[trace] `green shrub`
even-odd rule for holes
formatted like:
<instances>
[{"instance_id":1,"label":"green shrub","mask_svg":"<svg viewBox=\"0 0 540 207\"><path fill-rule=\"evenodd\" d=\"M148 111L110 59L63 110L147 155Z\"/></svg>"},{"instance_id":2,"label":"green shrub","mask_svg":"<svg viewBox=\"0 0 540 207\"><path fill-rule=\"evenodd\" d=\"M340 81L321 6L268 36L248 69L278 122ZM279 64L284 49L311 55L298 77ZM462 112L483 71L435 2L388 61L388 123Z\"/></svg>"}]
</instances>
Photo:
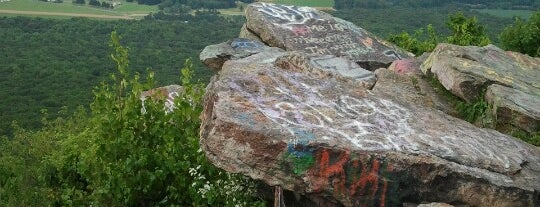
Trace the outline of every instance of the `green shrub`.
<instances>
[{"instance_id":1,"label":"green shrub","mask_svg":"<svg viewBox=\"0 0 540 207\"><path fill-rule=\"evenodd\" d=\"M231 174L217 168L207 161L199 146L199 131L200 121L199 116L202 110L203 85L191 83L192 71L190 62L186 61L185 67L181 71L183 75L182 80L184 91L175 101L176 111L165 112L162 99L148 99L143 102L140 98L142 91L153 88L153 73L149 72L145 83L140 83L139 74L130 75L128 68L128 50L119 44L119 38L114 31L111 36L112 58L117 66L118 73L112 76L112 84L103 83L94 90L94 100L91 106L91 113L88 126L83 132L70 136L60 143L60 151L49 158L49 162L58 175L51 180L57 181L49 183L54 192L54 200L57 205L68 206L231 206L239 205L244 206L264 205L253 197L255 188L253 182L243 176Z\"/></svg>"}]
</instances>

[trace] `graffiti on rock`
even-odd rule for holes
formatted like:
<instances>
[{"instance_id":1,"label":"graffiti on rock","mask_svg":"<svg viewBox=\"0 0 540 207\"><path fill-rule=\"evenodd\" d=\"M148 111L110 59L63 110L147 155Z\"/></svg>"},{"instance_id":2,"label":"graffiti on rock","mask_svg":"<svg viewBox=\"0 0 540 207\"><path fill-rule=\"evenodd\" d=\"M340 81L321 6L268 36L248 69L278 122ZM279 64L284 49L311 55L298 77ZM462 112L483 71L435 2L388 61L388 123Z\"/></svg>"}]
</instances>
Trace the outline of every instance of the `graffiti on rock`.
<instances>
[{"instance_id":1,"label":"graffiti on rock","mask_svg":"<svg viewBox=\"0 0 540 207\"><path fill-rule=\"evenodd\" d=\"M365 98L361 99L345 95L341 95L332 101L325 100L319 89L324 88L325 84L313 85L307 85L305 81L288 79L296 79L292 76L281 75L277 77L267 76L263 77L273 82L274 88L266 88L256 79L241 79L231 82L231 86L254 102L259 111L273 122L279 125L291 134L291 139L289 143L296 144L303 139L293 128L300 128L327 139L342 137L358 147L369 150L398 149L402 138L412 132L405 119L411 114L395 103L383 99ZM378 136L383 133L388 135L384 137ZM342 123L341 120L348 120Z\"/></svg>"},{"instance_id":2,"label":"graffiti on rock","mask_svg":"<svg viewBox=\"0 0 540 207\"><path fill-rule=\"evenodd\" d=\"M311 186L314 191L318 191L326 189L331 189L336 194L347 196L352 201L354 206L384 206L388 204L387 195L391 181L391 177L394 177L392 165L379 158L375 158L368 156L356 156L347 151L343 151L333 152L328 149L323 149L315 153L315 164L308 170L308 176L310 176Z\"/></svg>"},{"instance_id":3,"label":"graffiti on rock","mask_svg":"<svg viewBox=\"0 0 540 207\"><path fill-rule=\"evenodd\" d=\"M289 153L296 158L301 158L306 154L310 154L309 147L315 138L319 142L326 140L338 140L342 142L349 142L353 147L367 151L390 150L433 154L442 158L454 161L459 160L460 164L471 166L482 166L486 169L501 172L506 172L510 169L519 169L520 158L517 154L512 156L499 153L497 148L479 139L462 139L458 137L467 137L471 134L485 133L485 137L491 137L487 131L475 131L463 126L457 126L460 130L447 134L441 129L434 127L427 127L413 120L434 120L429 113L415 114L392 101L370 95L368 91L361 90L349 95L335 93L335 91L351 91L328 81L313 80L300 73L288 71L261 72L254 76L243 76L229 82L231 88L242 97L248 100L263 117L275 124L280 131L288 132ZM501 138L500 142L509 142ZM300 174L302 169L297 170Z\"/></svg>"},{"instance_id":4,"label":"graffiti on rock","mask_svg":"<svg viewBox=\"0 0 540 207\"><path fill-rule=\"evenodd\" d=\"M231 47L235 48L236 50L237 48L244 49L259 48L264 46L263 44L257 41L252 40L243 38L235 38L231 43Z\"/></svg>"},{"instance_id":5,"label":"graffiti on rock","mask_svg":"<svg viewBox=\"0 0 540 207\"><path fill-rule=\"evenodd\" d=\"M311 20L322 20L316 10L308 7L302 7L282 5L273 4L265 3L261 3L257 5L256 4L258 11L270 17L275 24L285 25L304 24Z\"/></svg>"}]
</instances>

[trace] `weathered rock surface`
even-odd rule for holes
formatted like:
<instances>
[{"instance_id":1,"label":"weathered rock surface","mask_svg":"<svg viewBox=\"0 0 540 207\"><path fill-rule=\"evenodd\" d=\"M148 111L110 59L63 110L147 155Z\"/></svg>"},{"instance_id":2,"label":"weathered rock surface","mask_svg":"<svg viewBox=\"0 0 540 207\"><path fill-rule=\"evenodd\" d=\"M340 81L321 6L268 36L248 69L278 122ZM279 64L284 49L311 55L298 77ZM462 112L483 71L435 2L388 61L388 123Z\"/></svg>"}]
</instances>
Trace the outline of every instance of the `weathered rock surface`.
<instances>
[{"instance_id":1,"label":"weathered rock surface","mask_svg":"<svg viewBox=\"0 0 540 207\"><path fill-rule=\"evenodd\" d=\"M359 63L364 69L373 70L382 67L386 67L395 60L412 57L409 53L405 52L389 43L379 39L363 29L351 23L312 8L281 5L266 3L255 3L250 5L246 8L247 28L254 33L270 46L282 48L288 51L301 51L312 54L331 55L346 57L353 61Z\"/></svg>"},{"instance_id":2,"label":"weathered rock surface","mask_svg":"<svg viewBox=\"0 0 540 207\"><path fill-rule=\"evenodd\" d=\"M242 28L241 29L239 34L239 38L242 38L249 39L262 42L262 40L255 34L248 29L246 24L243 24Z\"/></svg>"},{"instance_id":3,"label":"weathered rock surface","mask_svg":"<svg viewBox=\"0 0 540 207\"><path fill-rule=\"evenodd\" d=\"M431 73L435 75L444 87L457 96L469 102L484 98L482 93L486 92L486 101L493 107L492 114L495 118L496 129L507 133L516 129L531 133L540 131L540 58L534 58L515 52L506 52L492 45L483 47L467 46L459 46L447 44L439 44L435 50L422 66L422 71L427 74Z\"/></svg>"},{"instance_id":4,"label":"weathered rock surface","mask_svg":"<svg viewBox=\"0 0 540 207\"><path fill-rule=\"evenodd\" d=\"M358 84L359 86L367 89L371 89L375 83L376 79L375 74L372 72L362 68L350 60L332 55L307 55L303 53L292 52L277 59L275 65L280 66L313 74L322 77L334 77L342 81L349 81L354 84Z\"/></svg>"},{"instance_id":5,"label":"weathered rock surface","mask_svg":"<svg viewBox=\"0 0 540 207\"><path fill-rule=\"evenodd\" d=\"M425 74L431 72L437 76L443 86L457 96L462 98L467 101L472 101L478 98L481 94L483 89L494 83L513 88L520 91L540 97L540 58L533 58L519 53L503 51L495 46L489 45L484 47L468 46L460 46L442 43L438 45L434 51L422 66L422 70Z\"/></svg>"},{"instance_id":6,"label":"weathered rock surface","mask_svg":"<svg viewBox=\"0 0 540 207\"><path fill-rule=\"evenodd\" d=\"M213 70L219 70L222 66L225 61L232 59L237 59L245 57L267 50L281 50L277 48L272 48L267 46L263 43L258 41L244 38L236 38L230 41L214 45L206 46L200 54L200 60Z\"/></svg>"},{"instance_id":7,"label":"weathered rock surface","mask_svg":"<svg viewBox=\"0 0 540 207\"><path fill-rule=\"evenodd\" d=\"M474 206L533 206L539 204L540 176L540 149L492 130L477 128L466 122L449 116L441 112L417 106L399 98L395 98L385 93L375 93L358 86L358 82L327 74L324 67L313 67L309 56L301 57L300 53L263 52L244 58L225 62L222 69L207 87L201 130L201 145L209 160L225 170L244 174L304 195L321 206L395 206L407 201L429 201L449 203L462 203Z\"/></svg>"},{"instance_id":8,"label":"weathered rock surface","mask_svg":"<svg viewBox=\"0 0 540 207\"><path fill-rule=\"evenodd\" d=\"M492 108L492 114L494 114L498 125L496 128L504 131L510 131L514 128L519 128L529 133L540 132L540 97L525 93L515 89L495 84L488 86L486 94L486 101Z\"/></svg>"},{"instance_id":9,"label":"weathered rock surface","mask_svg":"<svg viewBox=\"0 0 540 207\"><path fill-rule=\"evenodd\" d=\"M420 66L425 58L421 58L419 59L411 59L397 60L392 63L388 69L382 68L375 71L377 78L377 82L372 91L376 94L382 93L416 106L428 107L443 111L447 114L454 116L458 114L454 108L451 100L447 97L442 95L438 88L434 88L420 70Z\"/></svg>"}]
</instances>

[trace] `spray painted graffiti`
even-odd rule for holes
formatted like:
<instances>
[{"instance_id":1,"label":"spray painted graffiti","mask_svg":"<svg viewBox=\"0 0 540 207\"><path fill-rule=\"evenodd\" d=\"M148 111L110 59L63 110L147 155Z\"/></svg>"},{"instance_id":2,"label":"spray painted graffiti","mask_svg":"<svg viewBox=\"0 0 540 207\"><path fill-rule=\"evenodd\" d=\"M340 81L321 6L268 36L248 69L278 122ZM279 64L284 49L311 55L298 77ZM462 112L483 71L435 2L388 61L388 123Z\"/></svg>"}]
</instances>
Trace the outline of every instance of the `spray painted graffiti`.
<instances>
[{"instance_id":1,"label":"spray painted graffiti","mask_svg":"<svg viewBox=\"0 0 540 207\"><path fill-rule=\"evenodd\" d=\"M273 4L265 3L261 3L259 4L254 4L260 12L270 17L272 21L276 24L285 25L291 25L304 24L311 20L322 20L316 10L308 7L301 7L282 5Z\"/></svg>"},{"instance_id":2,"label":"spray painted graffiti","mask_svg":"<svg viewBox=\"0 0 540 207\"><path fill-rule=\"evenodd\" d=\"M273 122L280 125L283 129L288 130L292 137L289 143L294 145L307 139L305 134L300 134L292 130L296 127L307 131L316 130L318 136L330 138L342 137L349 141L356 146L365 149L375 150L390 149L396 149L400 146L396 141L411 133L404 117L410 116L406 110L388 100L367 98L361 99L345 95L339 96L333 101L325 100L319 90L325 84L319 84L318 86L308 85L302 80L292 80L286 75L279 75L278 77L266 76L264 77L273 80L275 88L263 88L261 83L257 83L255 79L242 79L231 82L231 86L257 104L258 110ZM376 136L383 133L388 135L385 137ZM267 96L270 94L282 101Z\"/></svg>"},{"instance_id":3,"label":"spray painted graffiti","mask_svg":"<svg viewBox=\"0 0 540 207\"><path fill-rule=\"evenodd\" d=\"M171 92L169 92L166 99L164 104L166 109L166 112L171 112L176 108L174 104L174 99L179 96L179 93L175 91Z\"/></svg>"},{"instance_id":4,"label":"spray painted graffiti","mask_svg":"<svg viewBox=\"0 0 540 207\"><path fill-rule=\"evenodd\" d=\"M179 91L182 91L182 87L177 85L171 85L164 87L158 88L143 92L141 95L141 99L143 102L143 107L142 109L143 113L146 113L146 108L145 110L144 102L148 97L157 100L163 100L164 104L164 110L166 113L170 113L176 109L174 102L175 98L179 97L180 95Z\"/></svg>"},{"instance_id":5,"label":"spray painted graffiti","mask_svg":"<svg viewBox=\"0 0 540 207\"><path fill-rule=\"evenodd\" d=\"M310 29L308 27L304 26L293 26L291 31L292 31L295 36L303 36L307 35L310 31Z\"/></svg>"},{"instance_id":6,"label":"spray painted graffiti","mask_svg":"<svg viewBox=\"0 0 540 207\"><path fill-rule=\"evenodd\" d=\"M315 153L315 163L313 167L309 169L308 173L310 177L311 185L314 191L318 191L331 188L336 194L348 196L354 206L384 206L387 204L387 196L390 180L393 176L393 169L392 165L379 158L374 158L367 156L356 156L347 151L343 151L333 152L327 149L323 149Z\"/></svg>"},{"instance_id":7,"label":"spray painted graffiti","mask_svg":"<svg viewBox=\"0 0 540 207\"><path fill-rule=\"evenodd\" d=\"M470 137L471 133L477 136L491 137L501 142L510 142L502 137L494 137L485 131L474 130L464 125L453 126L457 130L445 134L445 130L434 126L427 126L423 123L415 122L411 125L411 120L435 120L430 113L413 114L395 102L371 95L369 91L351 91L338 84L331 81L314 80L300 73L274 69L263 72L259 72L256 76L244 75L228 82L230 87L254 106L256 110L274 124L273 126L288 135L288 151L295 159L299 159L307 165L312 161L300 159L312 157L313 153L309 148L315 142L319 143L325 140L335 140L351 147L368 151L377 151L382 150L401 151L418 154L430 154L468 166L481 166L485 169L505 173L519 168L521 158L519 153L500 153L496 146L486 143L486 140L469 138L465 139L459 137ZM345 93L335 93L335 91L350 91L349 95ZM301 167L296 172L301 173L307 168ZM523 148L516 142L517 151Z\"/></svg>"},{"instance_id":8,"label":"spray painted graffiti","mask_svg":"<svg viewBox=\"0 0 540 207\"><path fill-rule=\"evenodd\" d=\"M264 46L261 42L256 41L248 39L242 38L235 38L231 43L231 47L235 48L235 49L239 48L243 49L260 48Z\"/></svg>"}]
</instances>

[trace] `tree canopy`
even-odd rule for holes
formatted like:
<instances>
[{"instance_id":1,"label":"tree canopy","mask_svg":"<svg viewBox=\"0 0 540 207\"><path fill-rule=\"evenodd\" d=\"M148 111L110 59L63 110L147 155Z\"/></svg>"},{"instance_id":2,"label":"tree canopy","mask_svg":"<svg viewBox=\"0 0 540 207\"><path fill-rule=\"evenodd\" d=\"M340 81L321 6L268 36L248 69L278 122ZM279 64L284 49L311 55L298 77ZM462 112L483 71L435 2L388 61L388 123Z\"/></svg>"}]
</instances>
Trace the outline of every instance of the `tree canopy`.
<instances>
[{"instance_id":1,"label":"tree canopy","mask_svg":"<svg viewBox=\"0 0 540 207\"><path fill-rule=\"evenodd\" d=\"M534 13L532 17L527 21L525 21L519 18L516 18L514 24L508 27L501 33L500 37L502 44L505 49L519 52L527 54L531 56L540 57L540 11Z\"/></svg>"}]
</instances>

